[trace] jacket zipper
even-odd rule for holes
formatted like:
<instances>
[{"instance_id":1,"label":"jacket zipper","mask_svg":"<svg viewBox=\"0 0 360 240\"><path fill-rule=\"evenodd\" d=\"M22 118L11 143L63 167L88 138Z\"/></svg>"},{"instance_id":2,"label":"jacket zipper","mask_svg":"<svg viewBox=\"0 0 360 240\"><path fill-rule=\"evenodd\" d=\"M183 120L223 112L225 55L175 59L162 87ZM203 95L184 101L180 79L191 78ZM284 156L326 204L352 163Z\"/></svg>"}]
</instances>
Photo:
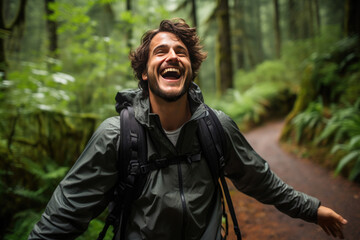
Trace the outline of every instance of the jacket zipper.
<instances>
[{"instance_id":1,"label":"jacket zipper","mask_svg":"<svg viewBox=\"0 0 360 240\"><path fill-rule=\"evenodd\" d=\"M183 214L182 229L181 233L182 237L181 239L185 239L185 231L187 220L186 222L187 216L186 203L185 198L183 186L183 180L181 167L181 163L178 163L178 175L179 185L180 195L182 206Z\"/></svg>"}]
</instances>

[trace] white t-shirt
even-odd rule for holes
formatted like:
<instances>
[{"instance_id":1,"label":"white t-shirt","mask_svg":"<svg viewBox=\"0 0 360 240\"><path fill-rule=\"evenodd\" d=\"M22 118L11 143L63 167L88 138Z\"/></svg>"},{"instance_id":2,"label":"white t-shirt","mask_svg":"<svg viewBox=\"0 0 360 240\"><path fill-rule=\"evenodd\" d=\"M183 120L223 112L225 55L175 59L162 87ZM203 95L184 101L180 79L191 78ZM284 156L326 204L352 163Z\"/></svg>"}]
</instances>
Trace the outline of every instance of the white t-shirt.
<instances>
[{"instance_id":1,"label":"white t-shirt","mask_svg":"<svg viewBox=\"0 0 360 240\"><path fill-rule=\"evenodd\" d=\"M164 129L165 132L167 136L174 146L176 146L177 141L181 130L182 129L182 125L181 127L175 130L171 131L167 131Z\"/></svg>"}]
</instances>

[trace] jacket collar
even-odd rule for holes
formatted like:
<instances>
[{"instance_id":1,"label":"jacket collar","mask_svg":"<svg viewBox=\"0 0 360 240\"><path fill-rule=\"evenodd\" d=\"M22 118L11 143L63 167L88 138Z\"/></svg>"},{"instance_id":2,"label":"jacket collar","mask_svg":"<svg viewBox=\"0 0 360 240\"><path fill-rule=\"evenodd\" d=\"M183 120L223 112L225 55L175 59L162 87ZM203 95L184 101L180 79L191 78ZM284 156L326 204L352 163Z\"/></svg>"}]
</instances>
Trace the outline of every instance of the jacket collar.
<instances>
[{"instance_id":1,"label":"jacket collar","mask_svg":"<svg viewBox=\"0 0 360 240\"><path fill-rule=\"evenodd\" d=\"M143 97L142 90L139 89L135 90L127 90L118 92L115 98L116 102L116 109L119 113L124 107L129 106L133 106L135 114L135 118L142 124L148 127L152 127L153 123L158 121L158 115L150 112L150 102L148 97ZM190 121L199 119L206 116L206 110L204 106L202 93L199 87L194 83L192 83L188 92L190 107L192 114Z\"/></svg>"}]
</instances>

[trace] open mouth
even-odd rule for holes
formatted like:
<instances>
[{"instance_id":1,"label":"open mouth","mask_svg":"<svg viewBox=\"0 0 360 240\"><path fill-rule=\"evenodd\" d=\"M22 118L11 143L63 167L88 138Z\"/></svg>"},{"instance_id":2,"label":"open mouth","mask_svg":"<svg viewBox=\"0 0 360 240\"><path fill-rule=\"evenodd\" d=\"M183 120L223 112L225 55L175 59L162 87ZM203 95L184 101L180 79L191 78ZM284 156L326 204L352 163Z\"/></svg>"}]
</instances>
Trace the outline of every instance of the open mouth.
<instances>
[{"instance_id":1,"label":"open mouth","mask_svg":"<svg viewBox=\"0 0 360 240\"><path fill-rule=\"evenodd\" d=\"M166 68L161 72L161 76L165 79L170 80L176 80L180 78L181 77L181 73L179 69L175 68Z\"/></svg>"}]
</instances>

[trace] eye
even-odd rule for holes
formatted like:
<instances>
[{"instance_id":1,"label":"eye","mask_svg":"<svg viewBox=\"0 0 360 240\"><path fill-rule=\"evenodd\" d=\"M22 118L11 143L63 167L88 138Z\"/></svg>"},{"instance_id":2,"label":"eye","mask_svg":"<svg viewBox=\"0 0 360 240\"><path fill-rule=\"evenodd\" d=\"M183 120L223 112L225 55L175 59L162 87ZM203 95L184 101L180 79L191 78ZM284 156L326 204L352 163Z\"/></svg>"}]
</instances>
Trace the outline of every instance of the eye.
<instances>
[{"instance_id":1,"label":"eye","mask_svg":"<svg viewBox=\"0 0 360 240\"><path fill-rule=\"evenodd\" d=\"M180 50L179 52L178 50L176 54L180 56L186 57L187 56L187 52L184 50Z\"/></svg>"},{"instance_id":2,"label":"eye","mask_svg":"<svg viewBox=\"0 0 360 240\"><path fill-rule=\"evenodd\" d=\"M154 53L157 55L161 55L165 54L165 51L163 50L158 50Z\"/></svg>"}]
</instances>

